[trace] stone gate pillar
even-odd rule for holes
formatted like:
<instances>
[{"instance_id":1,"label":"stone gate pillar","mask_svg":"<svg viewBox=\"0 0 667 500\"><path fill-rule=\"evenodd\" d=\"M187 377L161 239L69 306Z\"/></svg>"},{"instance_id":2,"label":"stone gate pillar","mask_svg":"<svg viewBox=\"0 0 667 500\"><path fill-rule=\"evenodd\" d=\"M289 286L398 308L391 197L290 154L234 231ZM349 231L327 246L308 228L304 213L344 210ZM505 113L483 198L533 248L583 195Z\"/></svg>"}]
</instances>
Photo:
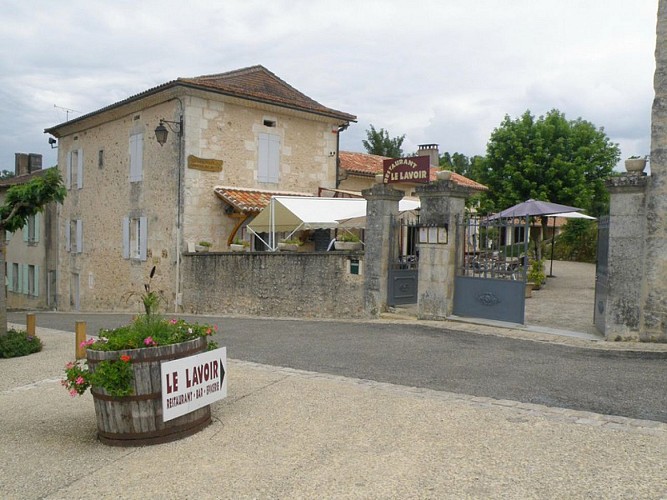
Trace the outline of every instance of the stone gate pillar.
<instances>
[{"instance_id":1,"label":"stone gate pillar","mask_svg":"<svg viewBox=\"0 0 667 500\"><path fill-rule=\"evenodd\" d=\"M601 260L598 265L596 280L607 278L606 296L598 297L598 284L596 281L596 314L603 314L605 338L609 340L638 340L640 336L644 278L644 259L646 224L646 191L649 177L641 175L624 174L620 176L610 178L607 184L610 194L609 230L606 270L599 269Z\"/></svg>"},{"instance_id":2,"label":"stone gate pillar","mask_svg":"<svg viewBox=\"0 0 667 500\"><path fill-rule=\"evenodd\" d=\"M387 310L387 297L390 250L391 216L399 214L399 202L405 194L382 182L382 176L379 176L379 182L368 189L361 191L367 202L366 227L365 232L364 279L364 299L366 312L373 317L378 317L380 313Z\"/></svg>"},{"instance_id":3,"label":"stone gate pillar","mask_svg":"<svg viewBox=\"0 0 667 500\"><path fill-rule=\"evenodd\" d=\"M470 190L449 179L450 172L438 172L438 181L421 186L415 189L421 200L420 219L420 226L439 228L445 227L447 231L447 243L437 242L419 243L418 311L418 318L423 319L442 319L452 314L453 306L456 257L456 250L462 242L458 242L457 219L461 219L465 212L465 200L470 194Z\"/></svg>"}]
</instances>

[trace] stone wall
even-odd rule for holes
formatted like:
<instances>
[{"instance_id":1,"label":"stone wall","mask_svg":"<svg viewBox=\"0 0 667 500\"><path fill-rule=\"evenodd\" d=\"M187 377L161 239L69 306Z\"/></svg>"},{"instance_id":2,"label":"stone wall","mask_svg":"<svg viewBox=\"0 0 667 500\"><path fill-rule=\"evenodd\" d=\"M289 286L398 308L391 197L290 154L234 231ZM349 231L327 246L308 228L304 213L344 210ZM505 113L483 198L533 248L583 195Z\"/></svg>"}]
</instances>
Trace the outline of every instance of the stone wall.
<instances>
[{"instance_id":1,"label":"stone wall","mask_svg":"<svg viewBox=\"0 0 667 500\"><path fill-rule=\"evenodd\" d=\"M350 274L350 259L361 259L363 272L363 254L330 252L322 253L253 252L249 253L228 253L186 254L183 259L183 311L187 313L205 314L209 313L251 315L271 317L352 318L365 318L363 294L363 274Z\"/></svg>"}]
</instances>

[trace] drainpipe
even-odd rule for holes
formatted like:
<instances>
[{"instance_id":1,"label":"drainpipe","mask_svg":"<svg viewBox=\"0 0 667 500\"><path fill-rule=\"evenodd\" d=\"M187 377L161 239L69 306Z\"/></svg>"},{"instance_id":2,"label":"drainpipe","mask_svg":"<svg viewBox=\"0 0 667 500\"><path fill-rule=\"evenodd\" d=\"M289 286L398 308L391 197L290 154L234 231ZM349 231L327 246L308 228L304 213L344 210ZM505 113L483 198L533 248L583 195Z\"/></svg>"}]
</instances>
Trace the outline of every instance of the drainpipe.
<instances>
[{"instance_id":1,"label":"drainpipe","mask_svg":"<svg viewBox=\"0 0 667 500\"><path fill-rule=\"evenodd\" d=\"M337 137L336 152L336 166L335 177L336 175L335 184L335 188L338 189L340 181L339 182L340 162L339 154L340 144L340 133L344 131L349 127L349 122L338 127Z\"/></svg>"},{"instance_id":2,"label":"drainpipe","mask_svg":"<svg viewBox=\"0 0 667 500\"><path fill-rule=\"evenodd\" d=\"M183 163L185 135L184 126L184 106L182 100L178 97L176 97L180 105L180 125L178 158L177 163L178 174L177 197L177 215L176 226L177 224L176 251L175 295L174 308L174 313L178 313L179 304L182 300L181 293L181 265L182 261L181 256L182 220L182 202L183 196L182 191L183 175L182 171L184 167Z\"/></svg>"}]
</instances>

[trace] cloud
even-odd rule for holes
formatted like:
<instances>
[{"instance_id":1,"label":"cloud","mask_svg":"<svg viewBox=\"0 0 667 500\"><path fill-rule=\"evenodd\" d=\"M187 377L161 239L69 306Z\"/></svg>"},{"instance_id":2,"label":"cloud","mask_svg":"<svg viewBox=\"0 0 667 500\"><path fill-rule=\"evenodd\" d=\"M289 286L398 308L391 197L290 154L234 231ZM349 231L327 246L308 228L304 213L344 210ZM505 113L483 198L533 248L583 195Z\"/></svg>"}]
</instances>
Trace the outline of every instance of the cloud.
<instances>
[{"instance_id":1,"label":"cloud","mask_svg":"<svg viewBox=\"0 0 667 500\"><path fill-rule=\"evenodd\" d=\"M0 109L9 119L0 124L0 168L12 168L14 151L52 153L41 130L66 120L67 113L54 105L87 113L174 78L221 72L260 63L309 96L327 106L357 115L360 121L341 136L342 146L359 151L369 123L387 129L392 136L407 134L404 149L409 152L422 142L438 142L443 150L482 154L490 133L508 113L514 117L529 109L538 115L557 107L571 119L579 116L605 128L614 141L622 143L624 154L644 154L648 144L655 40L656 0L549 0L477 1L425 0L418 2L387 0L325 2L318 0L228 0L224 2L157 0L107 2L28 0L4 5L0 26Z\"/></svg>"}]
</instances>

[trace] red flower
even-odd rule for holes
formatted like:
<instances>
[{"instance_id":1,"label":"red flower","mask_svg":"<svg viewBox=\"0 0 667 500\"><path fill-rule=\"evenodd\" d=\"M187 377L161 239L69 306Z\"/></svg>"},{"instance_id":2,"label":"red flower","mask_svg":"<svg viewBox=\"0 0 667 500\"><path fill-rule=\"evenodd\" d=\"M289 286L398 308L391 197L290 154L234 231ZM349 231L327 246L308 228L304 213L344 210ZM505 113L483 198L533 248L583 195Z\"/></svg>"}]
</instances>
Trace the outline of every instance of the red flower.
<instances>
[{"instance_id":1,"label":"red flower","mask_svg":"<svg viewBox=\"0 0 667 500\"><path fill-rule=\"evenodd\" d=\"M120 358L121 361L125 362L129 362L131 359L129 355L121 355Z\"/></svg>"}]
</instances>

